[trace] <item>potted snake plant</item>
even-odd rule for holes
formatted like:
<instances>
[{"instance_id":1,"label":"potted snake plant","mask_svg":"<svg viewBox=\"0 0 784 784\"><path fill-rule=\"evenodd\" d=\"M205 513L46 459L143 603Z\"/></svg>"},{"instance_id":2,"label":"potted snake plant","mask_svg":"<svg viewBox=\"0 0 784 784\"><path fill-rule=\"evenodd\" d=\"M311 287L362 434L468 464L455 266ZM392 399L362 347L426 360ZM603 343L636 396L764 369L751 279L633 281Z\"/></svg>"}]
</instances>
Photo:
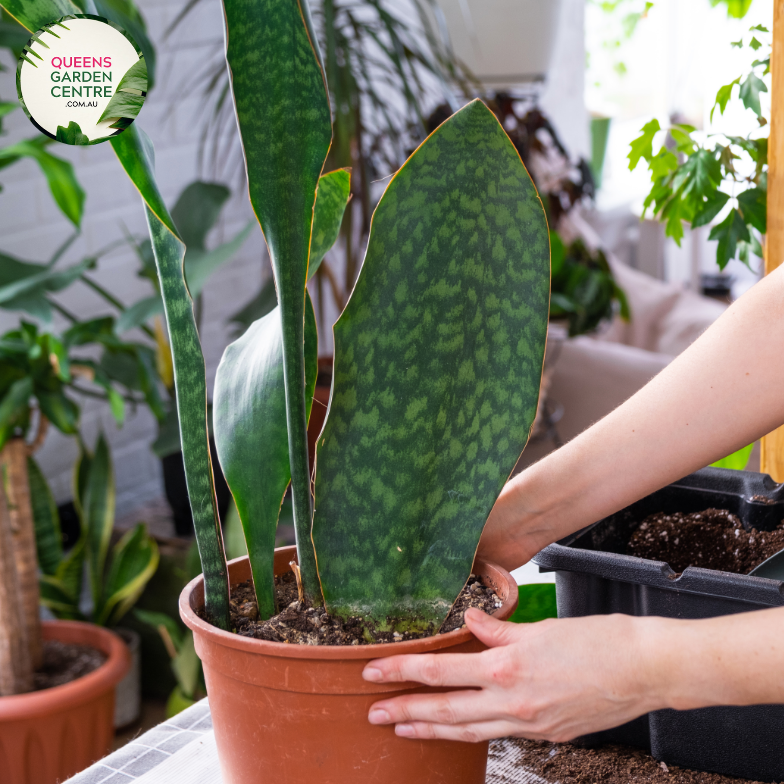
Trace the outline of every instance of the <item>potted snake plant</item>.
<instances>
[{"instance_id":1,"label":"potted snake plant","mask_svg":"<svg viewBox=\"0 0 784 784\"><path fill-rule=\"evenodd\" d=\"M227 564L216 505L208 438L206 373L191 300L182 272L185 245L155 183L153 146L136 122L110 143L143 198L170 335L184 465L203 573L184 590L179 607L203 662L224 781L236 784L254 779L261 768L274 780L341 782L414 780L425 769L438 771L444 781L484 782L487 745L408 742L397 738L391 728L369 726L366 712L381 691L391 690L361 680L366 661L395 653L475 651L482 648L466 629L437 631L474 570L500 597L499 617L511 615L518 595L511 577L493 564L473 563L486 518L526 442L536 413L548 321L550 261L547 223L539 196L513 145L492 112L478 100L464 107L427 138L390 182L374 216L364 266L346 308L334 328L335 370L327 419L318 441L314 476L309 467L306 430L317 367L317 330L306 285L336 234L349 192L349 171L323 172L332 137L330 102L306 0L225 0L228 65L247 167L251 203L266 238L280 305L226 349L215 382L213 424L221 465L239 511L249 556ZM291 569L296 573L301 603L345 622L357 617L400 643L343 646L293 645L233 634L230 587L251 580L254 612L263 620L277 613L275 580ZM274 551L277 516L291 483L297 547Z\"/></svg>"}]
</instances>

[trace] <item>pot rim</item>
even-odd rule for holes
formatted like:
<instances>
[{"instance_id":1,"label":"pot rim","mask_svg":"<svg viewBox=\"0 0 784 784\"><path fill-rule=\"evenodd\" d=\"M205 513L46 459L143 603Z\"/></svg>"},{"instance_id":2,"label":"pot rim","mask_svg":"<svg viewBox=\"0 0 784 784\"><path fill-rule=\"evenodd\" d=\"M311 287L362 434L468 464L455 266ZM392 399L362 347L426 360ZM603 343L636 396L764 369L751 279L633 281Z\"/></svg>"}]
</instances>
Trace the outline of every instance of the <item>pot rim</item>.
<instances>
[{"instance_id":1,"label":"pot rim","mask_svg":"<svg viewBox=\"0 0 784 784\"><path fill-rule=\"evenodd\" d=\"M180 596L179 603L180 615L185 624L195 633L203 634L214 642L233 649L269 656L293 659L328 660L358 660L382 658L393 656L437 651L464 643L475 638L467 628L425 638L395 643L374 644L361 646L357 645L327 646L294 645L249 638L221 630L201 619L191 607L191 598L195 590L202 587L203 575L199 575L186 585ZM507 595L493 617L505 620L511 616L518 604L518 586L510 573L496 564L477 560L474 572L480 571L482 567L489 568L496 572L507 587ZM296 552L296 546L277 548L276 552L287 551ZM228 562L228 566L247 560L247 555Z\"/></svg>"},{"instance_id":2,"label":"pot rim","mask_svg":"<svg viewBox=\"0 0 784 784\"><path fill-rule=\"evenodd\" d=\"M115 687L131 668L131 656L126 645L118 635L108 629L79 621L58 621L42 621L42 635L44 640L52 639L68 642L72 632L88 636L88 641L73 644L85 644L95 648L107 655L107 659L99 668L71 682L39 691L23 694L0 697L0 721L18 720L58 712L88 701ZM61 639L61 632L65 632L66 639Z\"/></svg>"}]
</instances>

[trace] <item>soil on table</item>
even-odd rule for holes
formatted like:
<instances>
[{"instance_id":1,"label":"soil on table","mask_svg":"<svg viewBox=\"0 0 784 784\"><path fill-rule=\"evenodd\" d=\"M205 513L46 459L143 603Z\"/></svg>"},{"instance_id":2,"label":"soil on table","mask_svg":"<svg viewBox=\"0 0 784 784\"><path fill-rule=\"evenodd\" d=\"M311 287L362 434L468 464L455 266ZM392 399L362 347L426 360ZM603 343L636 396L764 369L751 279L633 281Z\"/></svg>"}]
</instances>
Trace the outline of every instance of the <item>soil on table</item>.
<instances>
[{"instance_id":1,"label":"soil on table","mask_svg":"<svg viewBox=\"0 0 784 784\"><path fill-rule=\"evenodd\" d=\"M65 684L76 680L99 668L107 659L106 655L100 651L88 646L64 643L56 640L46 640L43 644L43 664L34 675L34 684L35 690L42 690Z\"/></svg>"},{"instance_id":2,"label":"soil on table","mask_svg":"<svg viewBox=\"0 0 784 784\"><path fill-rule=\"evenodd\" d=\"M294 575L290 572L276 578L276 592L277 606L284 609L277 615L266 621L260 621L251 580L232 586L230 606L232 628L238 635L275 642L305 645L361 645L399 642L428 637L436 633L445 633L463 627L465 610L475 607L491 615L503 604L491 588L485 588L478 577L472 574L441 629L422 633L380 631L373 622L355 616L345 621L325 612L323 608L314 608L298 601L298 591Z\"/></svg>"},{"instance_id":3,"label":"soil on table","mask_svg":"<svg viewBox=\"0 0 784 784\"><path fill-rule=\"evenodd\" d=\"M670 766L656 760L648 752L624 746L610 745L597 748L587 748L570 744L561 744L515 739L513 741L522 751L520 765L547 781L562 784L627 784L634 782L638 784L761 784L746 780Z\"/></svg>"},{"instance_id":4,"label":"soil on table","mask_svg":"<svg viewBox=\"0 0 784 784\"><path fill-rule=\"evenodd\" d=\"M632 536L627 547L627 554L668 563L677 574L691 566L742 574L747 574L768 558L784 548L784 522L772 531L745 530L739 518L727 511L712 508L698 513L657 513L646 518Z\"/></svg>"}]
</instances>

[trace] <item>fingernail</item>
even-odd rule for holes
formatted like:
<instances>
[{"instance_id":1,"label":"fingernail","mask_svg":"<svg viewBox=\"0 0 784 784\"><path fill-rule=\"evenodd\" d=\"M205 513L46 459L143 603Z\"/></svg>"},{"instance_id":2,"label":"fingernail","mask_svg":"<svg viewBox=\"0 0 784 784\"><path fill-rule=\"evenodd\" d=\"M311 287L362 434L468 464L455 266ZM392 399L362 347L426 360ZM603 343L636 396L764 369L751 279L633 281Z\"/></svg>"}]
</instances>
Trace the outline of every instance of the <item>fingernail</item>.
<instances>
[{"instance_id":1,"label":"fingernail","mask_svg":"<svg viewBox=\"0 0 784 784\"><path fill-rule=\"evenodd\" d=\"M363 678L368 681L375 682L380 682L383 677L382 672L378 669L371 667L366 667L363 672Z\"/></svg>"},{"instance_id":2,"label":"fingernail","mask_svg":"<svg viewBox=\"0 0 784 784\"><path fill-rule=\"evenodd\" d=\"M391 722L390 716L386 710L380 709L372 709L369 714L369 722L374 725L383 724L387 724Z\"/></svg>"},{"instance_id":3,"label":"fingernail","mask_svg":"<svg viewBox=\"0 0 784 784\"><path fill-rule=\"evenodd\" d=\"M395 728L395 732L397 736L404 737L414 737L414 729L412 725L408 724L397 724Z\"/></svg>"}]
</instances>

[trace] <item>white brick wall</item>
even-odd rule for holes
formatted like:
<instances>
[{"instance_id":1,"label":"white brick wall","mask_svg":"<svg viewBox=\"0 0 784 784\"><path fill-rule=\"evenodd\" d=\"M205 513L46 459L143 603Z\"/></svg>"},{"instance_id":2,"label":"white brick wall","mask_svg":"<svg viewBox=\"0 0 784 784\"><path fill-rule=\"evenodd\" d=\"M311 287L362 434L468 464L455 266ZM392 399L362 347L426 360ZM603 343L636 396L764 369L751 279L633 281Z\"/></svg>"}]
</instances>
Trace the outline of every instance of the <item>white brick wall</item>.
<instances>
[{"instance_id":1,"label":"white brick wall","mask_svg":"<svg viewBox=\"0 0 784 784\"><path fill-rule=\"evenodd\" d=\"M139 0L158 52L158 81L138 120L155 143L158 180L170 207L183 187L197 177L197 155L201 124L198 113L205 102L195 90L181 96L181 85L192 79L223 44L223 18L218 0L204 0L172 37L164 41L162 35L186 0ZM82 232L64 261L74 261L122 237L123 223L133 234L144 235L146 228L140 199L107 144L84 148L55 145L57 154L74 162L87 196ZM26 161L0 173L5 189L0 195L0 249L25 260L43 261L71 234L71 226L58 211L34 162ZM83 433L90 444L102 428L112 443L117 478L119 515L125 515L163 493L159 463L148 448L157 434L154 419L146 410L130 413L122 430L116 428L106 406L88 399L83 403ZM202 337L211 387L217 365L229 336L224 321L256 293L269 268L261 232L256 229L236 258L206 287ZM563 132L567 144L582 152L587 151L587 131L582 95L584 52L582 45L583 0L566 0L563 27L554 72L544 100ZM95 278L128 304L150 293L149 285L136 277L137 263L131 249L121 247L102 259ZM39 457L59 502L71 497L71 471L77 450L75 442L51 431ZM217 242L230 238L252 218L244 186L239 188L235 179L235 191L211 240ZM86 318L108 312L101 299L83 284L76 284L60 297L63 305ZM36 132L21 110L6 118L4 143L33 136ZM0 97L15 95L14 69L0 75ZM0 333L17 324L16 315L0 310ZM330 347L330 336L322 336L325 348Z\"/></svg>"}]
</instances>

